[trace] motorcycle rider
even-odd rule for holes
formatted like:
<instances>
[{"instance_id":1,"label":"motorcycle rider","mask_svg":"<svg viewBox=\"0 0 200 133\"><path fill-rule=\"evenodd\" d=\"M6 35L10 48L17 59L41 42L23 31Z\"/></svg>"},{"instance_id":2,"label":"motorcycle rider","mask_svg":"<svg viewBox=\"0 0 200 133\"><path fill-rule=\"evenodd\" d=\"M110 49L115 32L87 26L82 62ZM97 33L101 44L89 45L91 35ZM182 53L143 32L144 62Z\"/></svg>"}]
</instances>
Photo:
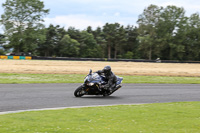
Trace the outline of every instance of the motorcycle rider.
<instances>
[{"instance_id":1,"label":"motorcycle rider","mask_svg":"<svg viewBox=\"0 0 200 133\"><path fill-rule=\"evenodd\" d=\"M116 86L117 78L113 72L111 71L111 67L109 66L105 66L102 70L98 70L97 73L100 75L104 74L105 78L107 82L107 84L106 84L101 88L104 88L109 91L112 92L112 91Z\"/></svg>"}]
</instances>

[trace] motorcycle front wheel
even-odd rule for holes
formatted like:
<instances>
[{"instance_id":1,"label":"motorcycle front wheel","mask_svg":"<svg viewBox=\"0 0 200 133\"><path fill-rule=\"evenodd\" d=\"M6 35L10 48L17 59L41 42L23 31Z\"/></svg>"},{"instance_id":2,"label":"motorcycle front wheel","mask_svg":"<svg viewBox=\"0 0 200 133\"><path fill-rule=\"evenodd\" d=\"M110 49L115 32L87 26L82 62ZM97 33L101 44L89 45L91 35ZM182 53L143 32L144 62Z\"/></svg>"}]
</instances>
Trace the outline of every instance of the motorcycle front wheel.
<instances>
[{"instance_id":1,"label":"motorcycle front wheel","mask_svg":"<svg viewBox=\"0 0 200 133\"><path fill-rule=\"evenodd\" d=\"M76 97L82 97L84 95L84 91L82 86L79 87L75 90L74 95Z\"/></svg>"}]
</instances>

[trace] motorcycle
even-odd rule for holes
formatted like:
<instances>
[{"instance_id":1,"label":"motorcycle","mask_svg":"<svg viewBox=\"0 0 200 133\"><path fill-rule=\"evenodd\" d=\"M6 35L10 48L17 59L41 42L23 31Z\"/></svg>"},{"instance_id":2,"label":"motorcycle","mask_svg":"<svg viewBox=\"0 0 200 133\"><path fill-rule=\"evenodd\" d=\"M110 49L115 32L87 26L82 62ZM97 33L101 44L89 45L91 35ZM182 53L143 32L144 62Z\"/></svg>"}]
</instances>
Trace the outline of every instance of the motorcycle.
<instances>
[{"instance_id":1,"label":"motorcycle","mask_svg":"<svg viewBox=\"0 0 200 133\"><path fill-rule=\"evenodd\" d=\"M107 82L104 75L100 75L97 73L96 72L92 73L92 71L90 68L89 74L85 77L84 82L81 86L78 87L74 92L74 96L77 97L82 97L84 95L99 95L108 96L115 92L117 90L123 86L121 84L123 79L124 78L117 76L117 80L115 88L110 92L111 91L109 91L105 88L105 84L107 84Z\"/></svg>"}]
</instances>

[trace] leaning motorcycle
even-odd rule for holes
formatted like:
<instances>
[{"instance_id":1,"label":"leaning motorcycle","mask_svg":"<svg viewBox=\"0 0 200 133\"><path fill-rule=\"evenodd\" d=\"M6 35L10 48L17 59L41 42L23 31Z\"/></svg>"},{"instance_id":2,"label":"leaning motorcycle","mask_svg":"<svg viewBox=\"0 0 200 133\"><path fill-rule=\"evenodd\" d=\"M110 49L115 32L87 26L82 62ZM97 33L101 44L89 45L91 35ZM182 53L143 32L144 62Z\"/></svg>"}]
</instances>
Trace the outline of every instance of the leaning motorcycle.
<instances>
[{"instance_id":1,"label":"leaning motorcycle","mask_svg":"<svg viewBox=\"0 0 200 133\"><path fill-rule=\"evenodd\" d=\"M84 83L75 90L74 95L76 97L82 97L84 95L99 95L108 96L115 92L117 90L123 86L121 84L123 79L124 78L117 76L117 80L115 88L110 92L111 91L109 91L105 88L104 87L105 84L107 84L107 80L106 82L105 77L104 75L99 75L98 73L94 72L93 74L91 68L89 74L85 77L84 82Z\"/></svg>"}]
</instances>

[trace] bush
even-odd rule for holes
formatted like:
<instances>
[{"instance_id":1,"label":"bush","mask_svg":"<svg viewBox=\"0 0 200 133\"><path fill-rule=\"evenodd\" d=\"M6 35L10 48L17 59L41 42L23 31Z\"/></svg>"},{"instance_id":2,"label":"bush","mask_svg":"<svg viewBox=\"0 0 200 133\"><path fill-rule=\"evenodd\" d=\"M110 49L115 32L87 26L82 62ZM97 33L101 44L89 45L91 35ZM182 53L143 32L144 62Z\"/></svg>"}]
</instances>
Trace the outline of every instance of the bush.
<instances>
[{"instance_id":1,"label":"bush","mask_svg":"<svg viewBox=\"0 0 200 133\"><path fill-rule=\"evenodd\" d=\"M134 54L132 53L134 52L129 51L123 56L127 59L132 59Z\"/></svg>"}]
</instances>

